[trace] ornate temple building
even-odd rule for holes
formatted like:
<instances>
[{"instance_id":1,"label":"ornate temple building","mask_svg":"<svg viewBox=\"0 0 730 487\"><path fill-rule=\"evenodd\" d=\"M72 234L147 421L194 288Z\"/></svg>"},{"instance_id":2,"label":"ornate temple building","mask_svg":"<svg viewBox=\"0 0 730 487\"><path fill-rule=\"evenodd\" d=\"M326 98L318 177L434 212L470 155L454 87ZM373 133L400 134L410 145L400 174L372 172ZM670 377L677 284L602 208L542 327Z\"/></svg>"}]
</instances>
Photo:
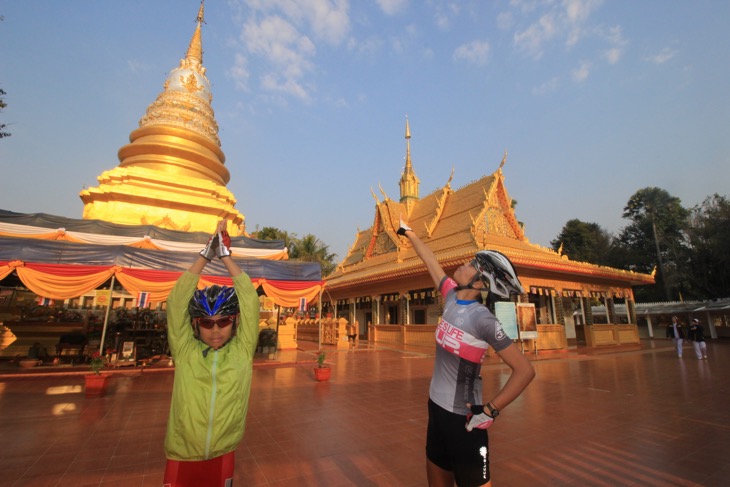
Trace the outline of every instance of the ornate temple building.
<instances>
[{"instance_id":1,"label":"ornate temple building","mask_svg":"<svg viewBox=\"0 0 730 487\"><path fill-rule=\"evenodd\" d=\"M152 225L173 230L211 232L220 218L230 220L229 230L233 234L243 235L245 230L244 216L235 209L236 199L226 186L230 179L218 135L218 126L211 107L212 93L203 63L201 28L203 21L203 4L201 3L196 27L185 56L178 67L171 71L164 84L164 90L148 108L137 129L131 132L129 144L122 147L118 152L119 166L98 176L99 186L82 190L80 196L84 204L83 218L132 225Z\"/></svg>"},{"instance_id":2,"label":"ornate temple building","mask_svg":"<svg viewBox=\"0 0 730 487\"><path fill-rule=\"evenodd\" d=\"M539 335L537 348L564 348L569 340L585 341L590 345L639 339L636 332L632 286L654 283L653 276L575 261L553 250L530 243L515 215L502 170L506 160L506 154L495 172L457 189L451 187L452 174L444 186L423 197L419 196L419 182L411 161L409 124L406 119L406 163L400 182L400 196L398 201L390 199L381 188L382 201L373 193L375 208L372 227L359 232L347 255L334 272L326 278L328 306L358 322L360 334L408 343L417 343L421 331L426 331L425 343L433 343L432 330L440 315L440 298L425 267L406 238L396 235L401 217L434 252L448 275L461 265L472 260L477 251L485 249L497 250L508 256L515 266L526 293L518 297L518 302L534 306L534 317ZM630 316L628 328L608 328L601 330L592 326L591 304L607 304L607 323L620 323L614 313L613 301L616 297L627 303Z\"/></svg>"}]
</instances>

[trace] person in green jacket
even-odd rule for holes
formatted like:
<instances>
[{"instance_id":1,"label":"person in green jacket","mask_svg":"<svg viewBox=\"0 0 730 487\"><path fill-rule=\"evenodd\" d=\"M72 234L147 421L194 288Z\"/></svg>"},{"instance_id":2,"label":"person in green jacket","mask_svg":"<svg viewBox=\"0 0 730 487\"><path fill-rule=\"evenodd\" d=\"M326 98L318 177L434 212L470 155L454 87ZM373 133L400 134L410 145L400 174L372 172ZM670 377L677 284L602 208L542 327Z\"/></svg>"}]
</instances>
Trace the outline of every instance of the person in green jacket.
<instances>
[{"instance_id":1,"label":"person in green jacket","mask_svg":"<svg viewBox=\"0 0 730 487\"><path fill-rule=\"evenodd\" d=\"M163 485L173 487L231 487L233 482L234 453L243 436L252 376L254 354L258 336L259 300L254 284L231 257L230 238L226 230L226 221L222 221L196 261L177 281L167 300L168 341L176 365L171 406L164 445L167 459L167 463ZM216 256L223 262L233 281L233 287L215 286L198 289L201 271Z\"/></svg>"}]
</instances>

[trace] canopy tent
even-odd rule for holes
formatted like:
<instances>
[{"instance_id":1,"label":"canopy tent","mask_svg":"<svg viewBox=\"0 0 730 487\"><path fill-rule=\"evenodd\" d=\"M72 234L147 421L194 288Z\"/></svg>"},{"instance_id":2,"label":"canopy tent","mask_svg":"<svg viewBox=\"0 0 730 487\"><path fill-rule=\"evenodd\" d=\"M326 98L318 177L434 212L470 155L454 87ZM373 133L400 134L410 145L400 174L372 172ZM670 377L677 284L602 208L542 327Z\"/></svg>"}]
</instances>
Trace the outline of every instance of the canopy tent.
<instances>
[{"instance_id":1,"label":"canopy tent","mask_svg":"<svg viewBox=\"0 0 730 487\"><path fill-rule=\"evenodd\" d=\"M164 301L179 275L190 266L209 237L209 234L172 231L150 226L119 225L96 221L76 220L44 214L27 215L0 210L0 280L14 272L27 288L40 296L55 299L67 299L85 294L97 288L113 276L130 294L137 295L141 292L149 292L150 301ZM282 241L265 241L242 237L233 237L233 258L274 303L286 307L298 307L300 297L312 302L324 287L319 264L272 259L264 255L257 258L257 251L287 252ZM213 261L206 268L207 273L201 278L201 286L232 283L222 262ZM153 242L154 246L128 244L131 242ZM48 235L64 237L47 239ZM50 232L48 225L58 228Z\"/></svg>"},{"instance_id":2,"label":"canopy tent","mask_svg":"<svg viewBox=\"0 0 730 487\"><path fill-rule=\"evenodd\" d=\"M198 232L189 233L162 229L151 226L136 226L112 224L95 220L91 221L77 220L43 214L26 215L0 210L0 236L5 237L23 238L105 245L124 245L132 247L155 250L165 250L177 252L195 252L208 241L209 234ZM274 241L258 240L243 236L232 237L232 249L233 256L275 260L287 260L288 253L283 241L278 240Z\"/></svg>"},{"instance_id":3,"label":"canopy tent","mask_svg":"<svg viewBox=\"0 0 730 487\"><path fill-rule=\"evenodd\" d=\"M152 238L175 242L206 243L210 234L202 232L186 232L161 228L151 225L127 225L111 223L98 220L92 220L74 219L41 213L28 214L18 213L0 209L0 223L24 226L33 226L48 229L55 229L62 228L67 231L84 232L90 234L123 237L137 237L148 236ZM233 245L248 248L271 249L284 249L283 241L277 240L260 240L242 236L232 237Z\"/></svg>"}]
</instances>

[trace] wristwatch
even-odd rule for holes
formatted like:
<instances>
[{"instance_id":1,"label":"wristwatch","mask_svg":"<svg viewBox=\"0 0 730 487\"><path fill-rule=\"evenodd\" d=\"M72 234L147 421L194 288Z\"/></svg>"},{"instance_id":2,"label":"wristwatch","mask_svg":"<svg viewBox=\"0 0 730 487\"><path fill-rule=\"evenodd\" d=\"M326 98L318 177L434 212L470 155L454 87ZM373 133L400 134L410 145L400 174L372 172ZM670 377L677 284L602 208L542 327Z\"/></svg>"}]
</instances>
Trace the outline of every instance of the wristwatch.
<instances>
[{"instance_id":1,"label":"wristwatch","mask_svg":"<svg viewBox=\"0 0 730 487\"><path fill-rule=\"evenodd\" d=\"M489 411L490 416L495 419L499 416L500 412L500 410L495 407L494 406L491 402L488 402L486 406Z\"/></svg>"}]
</instances>

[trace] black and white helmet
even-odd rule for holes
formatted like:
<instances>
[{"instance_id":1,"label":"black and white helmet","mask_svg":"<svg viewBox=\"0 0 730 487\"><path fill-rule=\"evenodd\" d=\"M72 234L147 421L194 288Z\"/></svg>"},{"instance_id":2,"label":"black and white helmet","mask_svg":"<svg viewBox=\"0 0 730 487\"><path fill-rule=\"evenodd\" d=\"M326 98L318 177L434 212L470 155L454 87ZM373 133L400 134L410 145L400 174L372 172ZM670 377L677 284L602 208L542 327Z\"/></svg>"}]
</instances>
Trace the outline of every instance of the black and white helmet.
<instances>
[{"instance_id":1,"label":"black and white helmet","mask_svg":"<svg viewBox=\"0 0 730 487\"><path fill-rule=\"evenodd\" d=\"M485 250L477 252L472 262L485 286L488 286L489 291L505 299L509 299L511 294L523 294L524 292L513 265L507 257L498 251Z\"/></svg>"}]
</instances>

